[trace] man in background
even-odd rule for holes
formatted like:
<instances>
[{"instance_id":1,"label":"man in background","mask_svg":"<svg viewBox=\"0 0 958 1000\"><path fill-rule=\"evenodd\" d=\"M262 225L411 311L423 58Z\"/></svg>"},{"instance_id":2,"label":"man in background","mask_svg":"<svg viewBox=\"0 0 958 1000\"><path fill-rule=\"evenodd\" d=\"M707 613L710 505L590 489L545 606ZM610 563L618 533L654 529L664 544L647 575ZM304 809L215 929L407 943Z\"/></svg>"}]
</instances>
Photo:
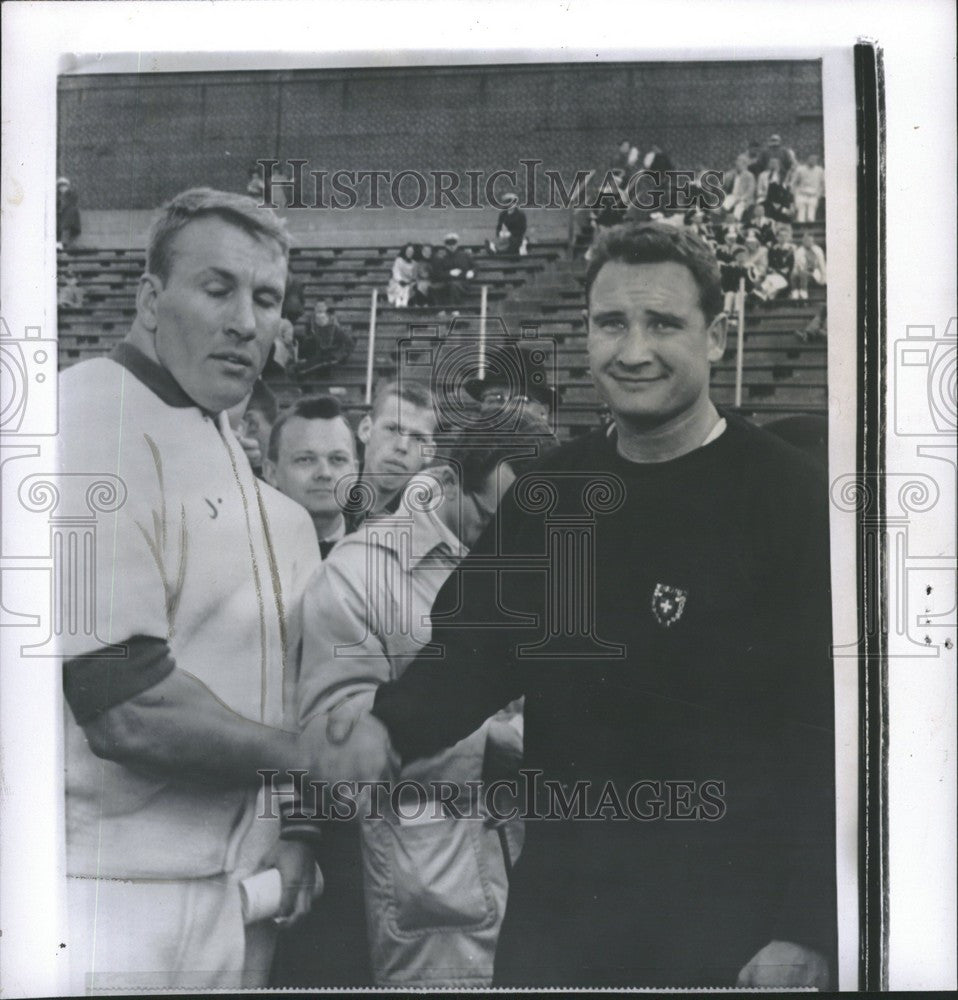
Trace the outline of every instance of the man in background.
<instances>
[{"instance_id":1,"label":"man in background","mask_svg":"<svg viewBox=\"0 0 958 1000\"><path fill-rule=\"evenodd\" d=\"M368 514L372 516L396 508L402 491L411 477L423 469L429 460L437 421L432 394L428 386L410 379L403 378L384 382L377 386L370 413L364 416L357 429L357 437L363 445L362 481L369 492Z\"/></svg>"},{"instance_id":2,"label":"man in background","mask_svg":"<svg viewBox=\"0 0 958 1000\"><path fill-rule=\"evenodd\" d=\"M264 470L266 481L307 510L315 528L321 555L325 559L334 544L344 537L349 529L343 511L349 487L358 475L358 461L354 436L337 400L329 396L318 396L301 400L283 414L272 427Z\"/></svg>"},{"instance_id":3,"label":"man in background","mask_svg":"<svg viewBox=\"0 0 958 1000\"><path fill-rule=\"evenodd\" d=\"M411 481L396 512L372 521L337 545L311 583L304 607L304 655L298 702L301 721L371 699L378 684L400 676L407 665L430 640L429 613L437 592L492 519L502 495L538 456L558 443L547 425L530 416L521 416L514 427L495 435L479 435L472 429L439 446L435 463ZM325 823L320 854L334 838L360 845L360 864L349 873L342 861L355 856L356 847L340 846L338 865L324 859L327 893L312 922L324 925L313 948L326 956L326 968L316 955L317 984L423 987L447 986L482 987L491 983L496 942L506 900L507 872L518 854L522 824L510 823L508 832L476 819L458 819L430 800L425 821L410 826L386 807L385 818ZM467 782L480 782L486 775L483 763L511 761L514 774L521 758L521 718L514 712L486 720L470 735L436 757L419 762L401 777L419 781L428 792L439 781L454 783L460 792L456 806L465 814L471 807ZM343 983L345 955L355 962L352 978ZM369 960L354 954L369 938Z\"/></svg>"}]
</instances>

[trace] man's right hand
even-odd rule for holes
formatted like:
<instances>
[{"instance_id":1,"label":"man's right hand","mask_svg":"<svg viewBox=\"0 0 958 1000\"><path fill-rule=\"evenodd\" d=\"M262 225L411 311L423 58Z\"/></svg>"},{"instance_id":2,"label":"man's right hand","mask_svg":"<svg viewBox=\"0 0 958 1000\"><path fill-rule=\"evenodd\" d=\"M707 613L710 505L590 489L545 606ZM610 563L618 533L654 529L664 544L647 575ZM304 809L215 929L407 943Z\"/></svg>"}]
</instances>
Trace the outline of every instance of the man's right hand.
<instances>
[{"instance_id":1,"label":"man's right hand","mask_svg":"<svg viewBox=\"0 0 958 1000\"><path fill-rule=\"evenodd\" d=\"M299 737L305 760L309 762L310 780L322 780L331 784L338 781L381 781L390 778L394 770L394 761L387 729L381 721L370 713L369 699L355 697L328 713L320 713L309 720Z\"/></svg>"}]
</instances>

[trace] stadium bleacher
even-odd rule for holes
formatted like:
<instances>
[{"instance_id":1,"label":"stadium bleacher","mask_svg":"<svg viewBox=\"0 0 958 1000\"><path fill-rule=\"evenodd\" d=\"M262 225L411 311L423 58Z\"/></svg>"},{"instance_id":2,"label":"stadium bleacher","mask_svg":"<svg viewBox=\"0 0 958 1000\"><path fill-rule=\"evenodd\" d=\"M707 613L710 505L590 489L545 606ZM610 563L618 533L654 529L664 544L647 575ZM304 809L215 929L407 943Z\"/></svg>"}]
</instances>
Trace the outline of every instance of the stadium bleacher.
<instances>
[{"instance_id":1,"label":"stadium bleacher","mask_svg":"<svg viewBox=\"0 0 958 1000\"><path fill-rule=\"evenodd\" d=\"M468 246L476 257L477 285L488 285L488 317L500 317L512 336L534 335L554 345L555 371L559 390L558 429L563 439L586 432L600 420L604 408L590 380L585 338L582 283L585 265L581 259L570 260L567 244L557 241L535 244L527 256L512 259L490 258L479 245ZM327 378L304 381L278 379L271 382L283 406L303 394L334 391L354 418L363 412L371 291L379 288L374 366L377 377L393 374L399 340L442 336L449 323L434 309L395 309L386 304L384 292L397 246L372 245L364 247L295 247L291 252L291 268L303 281L308 305L322 296L357 339L355 352ZM794 414L827 413L827 360L824 342L804 344L793 335L807 323L825 296L819 288L806 303L785 298L746 311L742 404L739 411L759 422ZM105 354L126 335L134 315L136 284L146 262L142 250L73 248L59 252L58 272L73 271L85 293L84 306L59 314L59 364L62 369L84 359ZM734 409L736 354L735 329L731 329L725 357L713 367L713 398L719 404ZM473 299L464 306L458 328L478 331L478 286ZM824 225L818 222L810 227L819 245L824 245ZM795 226L798 237L808 227Z\"/></svg>"}]
</instances>

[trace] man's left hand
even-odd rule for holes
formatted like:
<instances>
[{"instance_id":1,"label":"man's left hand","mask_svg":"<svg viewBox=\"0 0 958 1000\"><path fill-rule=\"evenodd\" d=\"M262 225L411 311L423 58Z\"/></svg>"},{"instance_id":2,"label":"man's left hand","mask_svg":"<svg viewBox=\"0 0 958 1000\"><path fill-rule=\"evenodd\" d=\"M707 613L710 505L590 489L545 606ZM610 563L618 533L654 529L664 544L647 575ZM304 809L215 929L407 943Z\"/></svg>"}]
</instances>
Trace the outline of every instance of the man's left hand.
<instances>
[{"instance_id":1,"label":"man's left hand","mask_svg":"<svg viewBox=\"0 0 958 1000\"><path fill-rule=\"evenodd\" d=\"M783 941L772 941L758 952L739 972L736 985L742 987L810 987L824 989L829 987L829 973L827 960L820 953L800 945Z\"/></svg>"},{"instance_id":2,"label":"man's left hand","mask_svg":"<svg viewBox=\"0 0 958 1000\"><path fill-rule=\"evenodd\" d=\"M276 867L280 872L282 887L280 914L275 921L282 926L292 926L301 920L311 909L314 895L323 891L322 875L317 866L311 846L301 842L280 840L265 861L266 867Z\"/></svg>"}]
</instances>

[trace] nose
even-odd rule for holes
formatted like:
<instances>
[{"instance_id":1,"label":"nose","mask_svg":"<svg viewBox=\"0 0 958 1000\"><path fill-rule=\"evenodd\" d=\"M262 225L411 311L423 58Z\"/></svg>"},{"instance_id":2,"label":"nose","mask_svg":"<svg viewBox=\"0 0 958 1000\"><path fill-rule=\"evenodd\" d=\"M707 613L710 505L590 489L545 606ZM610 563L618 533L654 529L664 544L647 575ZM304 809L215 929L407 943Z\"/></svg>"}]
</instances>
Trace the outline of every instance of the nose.
<instances>
[{"instance_id":1,"label":"nose","mask_svg":"<svg viewBox=\"0 0 958 1000\"><path fill-rule=\"evenodd\" d=\"M630 325L626 336L622 340L615 359L623 366L632 367L642 366L652 361L654 357L650 335L644 324L640 322L635 322Z\"/></svg>"},{"instance_id":2,"label":"nose","mask_svg":"<svg viewBox=\"0 0 958 1000\"><path fill-rule=\"evenodd\" d=\"M319 458L314 469L313 478L317 480L325 480L331 478L331 472L329 464L327 460L323 458Z\"/></svg>"},{"instance_id":3,"label":"nose","mask_svg":"<svg viewBox=\"0 0 958 1000\"><path fill-rule=\"evenodd\" d=\"M229 320L228 332L243 340L249 340L256 336L256 317L252 295L237 293L234 302L234 308Z\"/></svg>"},{"instance_id":4,"label":"nose","mask_svg":"<svg viewBox=\"0 0 958 1000\"><path fill-rule=\"evenodd\" d=\"M395 443L396 451L404 454L408 453L411 440L410 436L405 434L399 434L396 436Z\"/></svg>"}]
</instances>

